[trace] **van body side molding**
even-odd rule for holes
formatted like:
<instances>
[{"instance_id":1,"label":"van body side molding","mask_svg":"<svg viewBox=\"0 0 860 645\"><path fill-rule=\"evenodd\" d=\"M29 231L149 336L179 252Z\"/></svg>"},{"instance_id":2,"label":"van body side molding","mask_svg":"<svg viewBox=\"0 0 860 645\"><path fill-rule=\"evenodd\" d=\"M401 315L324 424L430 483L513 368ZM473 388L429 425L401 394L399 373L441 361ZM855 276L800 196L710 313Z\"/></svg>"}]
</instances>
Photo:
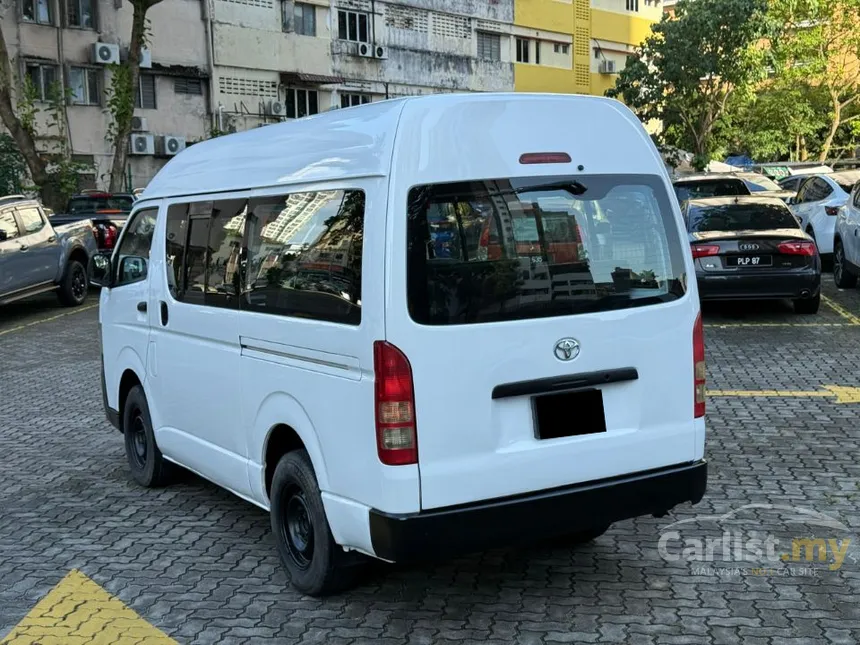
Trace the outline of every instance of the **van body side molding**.
<instances>
[{"instance_id":1,"label":"van body side molding","mask_svg":"<svg viewBox=\"0 0 860 645\"><path fill-rule=\"evenodd\" d=\"M492 391L492 399L555 393L606 384L635 380L639 379L637 368L627 367L552 377L513 382L495 386Z\"/></svg>"}]
</instances>

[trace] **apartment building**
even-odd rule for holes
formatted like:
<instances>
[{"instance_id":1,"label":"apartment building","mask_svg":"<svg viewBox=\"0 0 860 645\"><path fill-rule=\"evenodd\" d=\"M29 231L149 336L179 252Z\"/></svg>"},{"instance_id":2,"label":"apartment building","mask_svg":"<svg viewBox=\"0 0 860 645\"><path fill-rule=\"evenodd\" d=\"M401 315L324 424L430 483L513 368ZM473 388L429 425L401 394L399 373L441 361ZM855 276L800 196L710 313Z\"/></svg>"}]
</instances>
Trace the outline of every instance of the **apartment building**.
<instances>
[{"instance_id":1,"label":"apartment building","mask_svg":"<svg viewBox=\"0 0 860 645\"><path fill-rule=\"evenodd\" d=\"M106 139L109 123L106 107L106 91L111 81L110 64L127 57L132 17L132 6L122 0L12 0L12 7L6 1L1 22L15 74L21 79L29 79L36 92L38 144L45 152L57 149L57 128L49 126L49 92L54 83L66 88L68 98L62 108L68 146L75 159L90 166L93 170L82 176L82 187L106 187L112 159L110 144ZM183 148L185 141L203 138L209 129L207 48L202 14L203 4L194 0L166 0L150 10L150 41L136 94L136 131L129 167L132 186L144 185L169 157Z\"/></svg>"},{"instance_id":2,"label":"apartment building","mask_svg":"<svg viewBox=\"0 0 860 645\"><path fill-rule=\"evenodd\" d=\"M213 0L212 27L215 70L214 101L218 126L222 130L243 129L287 118L293 118L394 97L443 92L482 91L509 91L514 88L510 41L513 16L513 0L301 0Z\"/></svg>"},{"instance_id":3,"label":"apartment building","mask_svg":"<svg viewBox=\"0 0 860 645\"><path fill-rule=\"evenodd\" d=\"M651 25L662 17L661 0L515 0L514 33L515 91L557 92L601 95L614 85L618 74L624 66L628 57L650 32Z\"/></svg>"}]
</instances>

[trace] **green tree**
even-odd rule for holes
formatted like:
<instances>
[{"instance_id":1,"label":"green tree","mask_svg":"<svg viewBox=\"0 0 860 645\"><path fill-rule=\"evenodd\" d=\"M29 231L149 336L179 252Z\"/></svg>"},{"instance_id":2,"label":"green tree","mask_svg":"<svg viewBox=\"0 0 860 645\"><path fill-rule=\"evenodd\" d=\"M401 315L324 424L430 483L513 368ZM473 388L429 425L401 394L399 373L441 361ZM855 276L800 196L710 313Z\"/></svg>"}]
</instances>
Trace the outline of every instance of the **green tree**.
<instances>
[{"instance_id":1,"label":"green tree","mask_svg":"<svg viewBox=\"0 0 860 645\"><path fill-rule=\"evenodd\" d=\"M860 0L771 0L769 10L775 22L785 26L772 40L771 46L778 68L778 74L790 82L800 83L822 88L828 98L828 126L819 153L819 162L827 159L840 128L860 120L860 31Z\"/></svg>"},{"instance_id":2,"label":"green tree","mask_svg":"<svg viewBox=\"0 0 860 645\"><path fill-rule=\"evenodd\" d=\"M108 129L108 137L111 141L114 155L110 176L110 192L122 192L125 181L125 171L135 103L135 89L139 84L141 50L146 47L148 38L147 29L147 11L162 0L128 0L133 10L132 28L127 60L113 67L111 83L107 93L107 106L112 121Z\"/></svg>"},{"instance_id":3,"label":"green tree","mask_svg":"<svg viewBox=\"0 0 860 645\"><path fill-rule=\"evenodd\" d=\"M652 28L652 33L629 59L615 87L606 94L622 99L644 121L659 120L664 124L659 143L684 148L694 153L696 167L704 167L711 158L715 145L714 132L726 112L729 100L733 95L751 92L755 82L764 77L764 63L767 51L759 45L768 32L767 0L678 0L674 18L666 16Z\"/></svg>"}]
</instances>

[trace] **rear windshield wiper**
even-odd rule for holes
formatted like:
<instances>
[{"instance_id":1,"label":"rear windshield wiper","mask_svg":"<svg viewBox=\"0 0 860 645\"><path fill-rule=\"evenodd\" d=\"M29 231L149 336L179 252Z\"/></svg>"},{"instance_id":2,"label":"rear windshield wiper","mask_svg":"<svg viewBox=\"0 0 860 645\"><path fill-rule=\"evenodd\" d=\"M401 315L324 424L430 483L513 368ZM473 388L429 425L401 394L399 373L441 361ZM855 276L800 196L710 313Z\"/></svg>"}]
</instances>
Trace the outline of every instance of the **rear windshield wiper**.
<instances>
[{"instance_id":1,"label":"rear windshield wiper","mask_svg":"<svg viewBox=\"0 0 860 645\"><path fill-rule=\"evenodd\" d=\"M558 182L515 188L510 191L516 194L527 192L541 192L557 190L563 190L575 196L583 195L587 190L587 187L582 183L575 181L564 181Z\"/></svg>"}]
</instances>

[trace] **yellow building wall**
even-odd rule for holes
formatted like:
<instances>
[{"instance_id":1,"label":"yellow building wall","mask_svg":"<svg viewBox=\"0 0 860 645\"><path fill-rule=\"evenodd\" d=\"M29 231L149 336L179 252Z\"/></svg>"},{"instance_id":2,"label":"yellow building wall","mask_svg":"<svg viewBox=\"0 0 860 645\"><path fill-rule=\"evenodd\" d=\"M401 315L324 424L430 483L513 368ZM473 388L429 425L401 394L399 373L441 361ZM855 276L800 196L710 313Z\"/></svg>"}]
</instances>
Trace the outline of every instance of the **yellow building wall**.
<instances>
[{"instance_id":1,"label":"yellow building wall","mask_svg":"<svg viewBox=\"0 0 860 645\"><path fill-rule=\"evenodd\" d=\"M571 1L555 0L515 0L514 15L514 25L569 34L573 34L574 20L573 6Z\"/></svg>"},{"instance_id":2,"label":"yellow building wall","mask_svg":"<svg viewBox=\"0 0 860 645\"><path fill-rule=\"evenodd\" d=\"M575 83L573 70L543 66L515 63L514 69L515 91L522 92L576 93L578 91Z\"/></svg>"},{"instance_id":3,"label":"yellow building wall","mask_svg":"<svg viewBox=\"0 0 860 645\"><path fill-rule=\"evenodd\" d=\"M618 75L616 74L609 75L605 74L591 73L590 90L590 94L598 96L603 96L606 90L610 89L615 85Z\"/></svg>"},{"instance_id":4,"label":"yellow building wall","mask_svg":"<svg viewBox=\"0 0 860 645\"><path fill-rule=\"evenodd\" d=\"M591 9L591 38L633 45L638 45L649 35L653 21L630 15L595 9Z\"/></svg>"}]
</instances>

